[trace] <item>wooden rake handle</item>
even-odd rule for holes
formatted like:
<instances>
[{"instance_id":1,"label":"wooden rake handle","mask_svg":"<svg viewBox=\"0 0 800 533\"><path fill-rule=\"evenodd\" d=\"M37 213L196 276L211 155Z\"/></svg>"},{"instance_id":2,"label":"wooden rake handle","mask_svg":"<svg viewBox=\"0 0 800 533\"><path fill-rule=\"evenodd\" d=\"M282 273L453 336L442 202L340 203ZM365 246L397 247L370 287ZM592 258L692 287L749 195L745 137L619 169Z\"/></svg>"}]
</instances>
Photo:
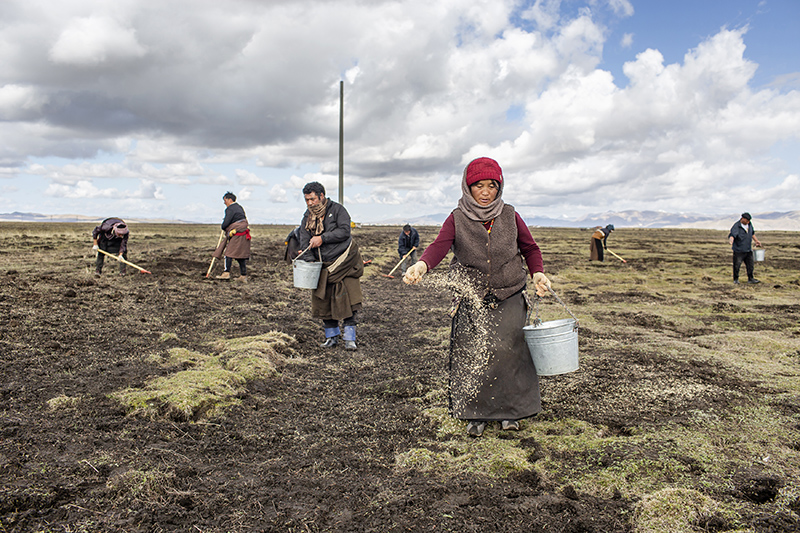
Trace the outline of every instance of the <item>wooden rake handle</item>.
<instances>
[{"instance_id":1,"label":"wooden rake handle","mask_svg":"<svg viewBox=\"0 0 800 533\"><path fill-rule=\"evenodd\" d=\"M137 269L143 273L152 274L151 272L130 262L119 256L116 256L101 249L96 250L125 264Z\"/></svg>"}]
</instances>

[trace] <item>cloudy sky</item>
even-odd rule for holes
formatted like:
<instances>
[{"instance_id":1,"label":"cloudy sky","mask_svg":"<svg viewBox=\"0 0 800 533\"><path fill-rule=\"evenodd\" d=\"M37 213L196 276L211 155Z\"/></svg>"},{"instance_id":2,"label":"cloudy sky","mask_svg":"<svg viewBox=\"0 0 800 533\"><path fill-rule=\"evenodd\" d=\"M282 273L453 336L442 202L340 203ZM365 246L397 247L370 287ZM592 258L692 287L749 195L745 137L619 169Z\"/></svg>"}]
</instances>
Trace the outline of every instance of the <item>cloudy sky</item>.
<instances>
[{"instance_id":1,"label":"cloudy sky","mask_svg":"<svg viewBox=\"0 0 800 533\"><path fill-rule=\"evenodd\" d=\"M457 203L463 166L477 156L497 158L507 178L503 197L524 215L564 217L631 209L706 214L797 210L800 202L800 3L796 0L368 0L1 0L0 11L0 211L220 222L224 209L221 197L228 189L238 195L251 223L295 223L304 211L301 188L308 181L322 181L331 197L338 200L339 89L344 81L345 203L355 221L375 222L449 212Z\"/></svg>"}]
</instances>

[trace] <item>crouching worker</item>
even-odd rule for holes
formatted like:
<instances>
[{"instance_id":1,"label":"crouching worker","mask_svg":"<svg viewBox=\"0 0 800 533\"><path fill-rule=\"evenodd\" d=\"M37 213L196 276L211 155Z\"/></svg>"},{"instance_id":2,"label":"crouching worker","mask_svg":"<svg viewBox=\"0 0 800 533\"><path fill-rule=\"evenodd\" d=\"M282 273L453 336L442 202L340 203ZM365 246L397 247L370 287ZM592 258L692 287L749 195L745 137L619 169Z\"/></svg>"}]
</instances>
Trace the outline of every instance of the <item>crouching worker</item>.
<instances>
[{"instance_id":1,"label":"crouching worker","mask_svg":"<svg viewBox=\"0 0 800 533\"><path fill-rule=\"evenodd\" d=\"M452 417L467 421L467 434L478 438L491 421L499 422L502 430L520 430L519 421L541 411L539 380L523 334L529 304L526 289L526 265L539 296L547 295L550 283L543 271L542 254L521 216L501 199L504 182L501 169L494 159L478 158L467 165L462 178L462 195L457 207L445 221L437 237L422 255L420 261L410 267L403 279L406 284L417 284L426 272L441 262L452 248L453 254L447 283L455 294L450 337L449 386L449 406Z\"/></svg>"},{"instance_id":2,"label":"crouching worker","mask_svg":"<svg viewBox=\"0 0 800 533\"><path fill-rule=\"evenodd\" d=\"M237 260L240 272L240 276L236 279L243 282L247 282L247 261L250 257L251 249L251 236L244 209L236 201L236 196L231 192L226 192L223 198L226 207L224 220L221 225L222 230L225 234L225 238L220 243L212 256L222 261L224 253L224 271L215 278L229 281L234 258Z\"/></svg>"},{"instance_id":3,"label":"crouching worker","mask_svg":"<svg viewBox=\"0 0 800 533\"><path fill-rule=\"evenodd\" d=\"M323 262L322 268L317 287L312 293L311 311L313 317L322 319L326 341L321 346L327 348L336 347L342 334L346 350L356 350L356 314L362 307L362 295L359 278L364 274L364 264L357 245L351 235L351 218L345 207L326 197L324 186L318 182L310 182L302 189L307 208L302 220L299 233L300 247L299 256L301 260ZM341 320L344 332L340 329Z\"/></svg>"},{"instance_id":4,"label":"crouching worker","mask_svg":"<svg viewBox=\"0 0 800 533\"><path fill-rule=\"evenodd\" d=\"M95 268L96 266L96 275L101 275L105 257L105 254L98 252L101 250L127 260L127 245L129 234L129 230L125 222L119 218L111 217L102 221L100 225L95 227L92 233L93 241L93 249L96 255ZM123 276L126 272L126 264L119 260L119 274Z\"/></svg>"}]
</instances>

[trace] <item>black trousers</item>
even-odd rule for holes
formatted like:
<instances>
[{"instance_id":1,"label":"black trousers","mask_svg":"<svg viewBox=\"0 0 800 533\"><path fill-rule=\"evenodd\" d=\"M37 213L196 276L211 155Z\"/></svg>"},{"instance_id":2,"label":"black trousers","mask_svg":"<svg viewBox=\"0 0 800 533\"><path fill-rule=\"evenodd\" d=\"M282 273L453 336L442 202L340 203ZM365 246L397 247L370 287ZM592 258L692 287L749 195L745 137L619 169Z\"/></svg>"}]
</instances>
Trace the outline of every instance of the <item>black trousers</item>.
<instances>
[{"instance_id":1,"label":"black trousers","mask_svg":"<svg viewBox=\"0 0 800 533\"><path fill-rule=\"evenodd\" d=\"M358 311L354 311L352 316L347 318L342 321L342 326L356 326L357 324L356 315ZM339 321L330 319L323 319L323 326L326 328L335 328L339 326Z\"/></svg>"},{"instance_id":2,"label":"black trousers","mask_svg":"<svg viewBox=\"0 0 800 533\"><path fill-rule=\"evenodd\" d=\"M247 273L247 266L246 268L247 259L236 259L238 263L241 275L246 277ZM233 264L233 258L225 256L224 271L230 272Z\"/></svg>"},{"instance_id":3,"label":"black trousers","mask_svg":"<svg viewBox=\"0 0 800 533\"><path fill-rule=\"evenodd\" d=\"M118 257L121 246L121 240L107 240L102 238L98 240L98 248ZM96 273L100 274L102 270L105 258L106 258L105 254L97 252L95 267L96 265ZM119 272L124 275L126 271L126 267L125 263L119 262ZM127 251L123 254L123 258L127 260Z\"/></svg>"},{"instance_id":4,"label":"black trousers","mask_svg":"<svg viewBox=\"0 0 800 533\"><path fill-rule=\"evenodd\" d=\"M746 252L733 252L733 280L738 281L740 269L742 262L745 264L748 280L754 279L754 260L752 251L748 251Z\"/></svg>"}]
</instances>

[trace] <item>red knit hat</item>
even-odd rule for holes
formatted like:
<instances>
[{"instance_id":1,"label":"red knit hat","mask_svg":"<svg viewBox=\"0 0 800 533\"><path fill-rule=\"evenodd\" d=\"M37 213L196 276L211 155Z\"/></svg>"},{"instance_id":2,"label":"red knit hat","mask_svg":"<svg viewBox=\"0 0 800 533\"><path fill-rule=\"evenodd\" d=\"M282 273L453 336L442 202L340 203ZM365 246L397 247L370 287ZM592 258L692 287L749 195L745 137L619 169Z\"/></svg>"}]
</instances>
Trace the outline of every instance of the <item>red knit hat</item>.
<instances>
[{"instance_id":1,"label":"red knit hat","mask_svg":"<svg viewBox=\"0 0 800 533\"><path fill-rule=\"evenodd\" d=\"M474 160L468 164L465 173L466 183L468 187L479 181L488 179L498 181L502 186L503 180L502 170L497 162L490 158L483 157Z\"/></svg>"}]
</instances>

